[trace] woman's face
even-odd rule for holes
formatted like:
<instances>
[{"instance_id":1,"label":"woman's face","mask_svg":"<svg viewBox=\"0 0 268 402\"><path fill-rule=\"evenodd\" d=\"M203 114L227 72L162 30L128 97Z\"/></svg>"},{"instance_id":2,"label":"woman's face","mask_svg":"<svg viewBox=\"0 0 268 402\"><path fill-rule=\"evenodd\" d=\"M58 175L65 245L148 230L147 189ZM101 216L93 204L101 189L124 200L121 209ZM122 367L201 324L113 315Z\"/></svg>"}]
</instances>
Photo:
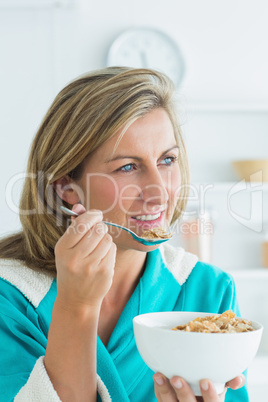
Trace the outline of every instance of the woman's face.
<instances>
[{"instance_id":1,"label":"woman's face","mask_svg":"<svg viewBox=\"0 0 268 402\"><path fill-rule=\"evenodd\" d=\"M85 165L83 175L77 183L83 194L81 201L87 209L103 210L104 220L114 222L129 228L139 235L144 231L156 227L167 227L170 223L178 199L180 182L180 172L178 162L179 151L175 140L173 127L167 113L162 109L156 109L135 121L126 131L116 147L116 143L120 135L121 130L98 149L89 159ZM118 248L127 249L135 249L143 251L150 251L158 246L144 246L133 240L131 235L117 228L109 227L109 231L113 238Z\"/></svg>"}]
</instances>

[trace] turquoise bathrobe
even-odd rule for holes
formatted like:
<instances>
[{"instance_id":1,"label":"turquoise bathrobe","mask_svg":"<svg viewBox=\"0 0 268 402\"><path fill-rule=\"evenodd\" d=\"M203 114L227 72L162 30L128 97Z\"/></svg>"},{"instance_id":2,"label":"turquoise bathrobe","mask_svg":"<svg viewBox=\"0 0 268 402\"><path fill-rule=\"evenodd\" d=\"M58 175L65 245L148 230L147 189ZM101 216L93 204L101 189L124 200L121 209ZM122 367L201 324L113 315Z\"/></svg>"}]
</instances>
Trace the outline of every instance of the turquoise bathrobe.
<instances>
[{"instance_id":1,"label":"turquoise bathrobe","mask_svg":"<svg viewBox=\"0 0 268 402\"><path fill-rule=\"evenodd\" d=\"M192 311L218 313L230 309L239 314L233 278L214 266L198 262L185 274L185 278L180 280L174 274L163 257L163 253L158 249L147 253L146 268L136 288L124 309L108 342L106 348L98 336L97 343L97 372L113 402L131 401L136 402L150 402L157 401L154 394L153 373L146 365L141 358L136 347L133 331L133 319L136 315L150 312L173 311ZM27 382L38 358L45 354L48 333L53 307L57 292L56 278L39 277L35 279L35 293L31 294L31 286L27 277L28 268L23 268L23 278L11 276L12 267L1 268L0 262L0 305L0 402L24 401L15 397ZM235 391L228 389L225 401L230 402L248 402L248 396L245 386L239 390ZM97 400L109 400L99 392ZM20 268L16 266L16 275L20 276ZM60 399L55 398L46 400L52 402ZM41 287L45 279L46 285Z\"/></svg>"}]
</instances>

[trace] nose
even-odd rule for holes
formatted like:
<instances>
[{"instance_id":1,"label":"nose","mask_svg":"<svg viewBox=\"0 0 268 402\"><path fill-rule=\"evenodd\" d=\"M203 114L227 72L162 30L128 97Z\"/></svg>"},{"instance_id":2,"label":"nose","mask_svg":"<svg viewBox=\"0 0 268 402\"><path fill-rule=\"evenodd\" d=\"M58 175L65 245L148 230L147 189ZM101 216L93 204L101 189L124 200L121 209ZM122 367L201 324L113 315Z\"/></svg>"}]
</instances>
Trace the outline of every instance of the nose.
<instances>
[{"instance_id":1,"label":"nose","mask_svg":"<svg viewBox=\"0 0 268 402\"><path fill-rule=\"evenodd\" d=\"M167 190L168 186L168 178L163 178L158 169L156 168L148 172L147 170L143 183L142 190L140 195L142 200L148 203L156 204L157 205L161 205L166 204L169 198L169 195Z\"/></svg>"}]
</instances>

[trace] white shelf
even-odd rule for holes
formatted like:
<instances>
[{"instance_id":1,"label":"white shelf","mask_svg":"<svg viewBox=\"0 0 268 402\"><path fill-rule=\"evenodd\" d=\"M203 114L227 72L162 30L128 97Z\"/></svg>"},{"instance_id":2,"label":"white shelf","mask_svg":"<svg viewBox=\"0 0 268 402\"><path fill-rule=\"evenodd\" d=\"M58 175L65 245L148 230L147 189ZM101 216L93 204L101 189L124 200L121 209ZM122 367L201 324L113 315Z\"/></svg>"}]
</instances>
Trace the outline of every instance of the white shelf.
<instances>
[{"instance_id":1,"label":"white shelf","mask_svg":"<svg viewBox=\"0 0 268 402\"><path fill-rule=\"evenodd\" d=\"M254 267L247 269L235 268L229 269L225 269L223 268L224 271L231 274L234 278L235 279L256 280L268 280L268 268L262 267Z\"/></svg>"},{"instance_id":2,"label":"white shelf","mask_svg":"<svg viewBox=\"0 0 268 402\"><path fill-rule=\"evenodd\" d=\"M206 191L213 192L224 192L229 191L235 186L237 191L238 190L240 186L242 191L245 187L245 183L246 184L246 188L250 190L251 189L257 190L268 191L268 182L247 182L243 180L237 180L239 181L228 182L224 182L202 183L198 182L190 184L196 188L204 188L208 190Z\"/></svg>"}]
</instances>

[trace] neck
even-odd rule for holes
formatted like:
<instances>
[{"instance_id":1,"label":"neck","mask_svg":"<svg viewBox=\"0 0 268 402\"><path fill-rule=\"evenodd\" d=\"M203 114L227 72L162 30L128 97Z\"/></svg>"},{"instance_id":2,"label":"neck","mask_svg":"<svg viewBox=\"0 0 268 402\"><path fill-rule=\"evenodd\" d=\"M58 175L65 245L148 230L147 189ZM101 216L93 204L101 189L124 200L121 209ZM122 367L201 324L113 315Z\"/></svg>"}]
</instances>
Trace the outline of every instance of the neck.
<instances>
[{"instance_id":1,"label":"neck","mask_svg":"<svg viewBox=\"0 0 268 402\"><path fill-rule=\"evenodd\" d=\"M104 302L110 304L116 304L121 301L128 300L135 289L143 273L145 266L146 254L148 253L134 250L122 250L118 249L117 254L114 274L112 286L107 294L104 299Z\"/></svg>"}]
</instances>

